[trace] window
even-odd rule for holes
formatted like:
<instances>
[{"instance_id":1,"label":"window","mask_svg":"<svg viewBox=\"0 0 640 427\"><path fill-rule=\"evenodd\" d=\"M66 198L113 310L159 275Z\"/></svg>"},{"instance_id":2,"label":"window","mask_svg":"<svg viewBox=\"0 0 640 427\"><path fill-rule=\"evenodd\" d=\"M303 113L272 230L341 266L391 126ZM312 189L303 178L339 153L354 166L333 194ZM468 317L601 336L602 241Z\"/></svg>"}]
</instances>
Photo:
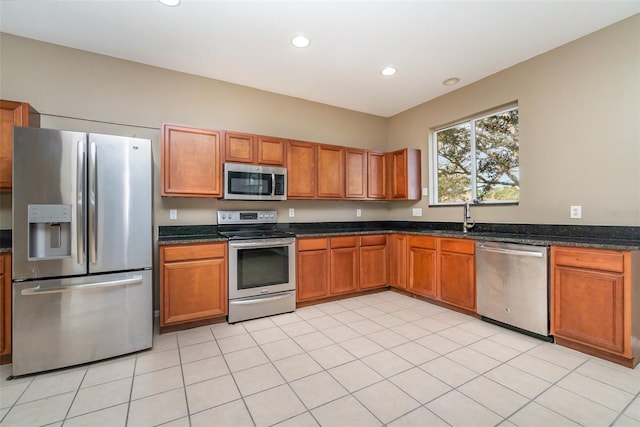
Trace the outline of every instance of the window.
<instances>
[{"instance_id":1,"label":"window","mask_svg":"<svg viewBox=\"0 0 640 427\"><path fill-rule=\"evenodd\" d=\"M517 203L519 199L519 163L518 106L477 117L442 128L434 131L430 150L432 162L432 205L458 204L476 200L482 203Z\"/></svg>"}]
</instances>

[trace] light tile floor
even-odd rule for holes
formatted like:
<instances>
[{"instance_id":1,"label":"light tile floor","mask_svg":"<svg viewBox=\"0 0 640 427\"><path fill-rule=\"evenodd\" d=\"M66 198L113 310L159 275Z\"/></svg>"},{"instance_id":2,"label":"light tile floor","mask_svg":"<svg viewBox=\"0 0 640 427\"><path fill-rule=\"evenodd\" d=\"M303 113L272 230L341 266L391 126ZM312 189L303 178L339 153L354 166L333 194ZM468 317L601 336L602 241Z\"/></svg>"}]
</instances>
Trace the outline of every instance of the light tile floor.
<instances>
[{"instance_id":1,"label":"light tile floor","mask_svg":"<svg viewBox=\"0 0 640 427\"><path fill-rule=\"evenodd\" d=\"M546 343L407 296L389 291L300 309L293 313L239 323L235 325L219 324L155 337L152 350L99 363L6 381L11 372L10 364L0 368L0 417L2 426L268 426L497 426L640 426L640 367L632 370L552 344Z\"/></svg>"}]
</instances>

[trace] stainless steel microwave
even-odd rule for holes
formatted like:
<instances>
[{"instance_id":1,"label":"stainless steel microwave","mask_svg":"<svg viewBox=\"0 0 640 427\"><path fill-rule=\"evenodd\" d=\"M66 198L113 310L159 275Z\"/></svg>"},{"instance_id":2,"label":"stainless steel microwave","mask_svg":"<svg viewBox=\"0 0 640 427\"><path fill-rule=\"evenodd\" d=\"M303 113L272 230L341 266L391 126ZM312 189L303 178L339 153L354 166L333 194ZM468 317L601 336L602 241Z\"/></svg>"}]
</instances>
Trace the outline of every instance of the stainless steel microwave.
<instances>
[{"instance_id":1,"label":"stainless steel microwave","mask_svg":"<svg viewBox=\"0 0 640 427\"><path fill-rule=\"evenodd\" d=\"M237 200L286 200L287 190L287 169L283 167L275 167L255 165L230 163L224 163L224 199Z\"/></svg>"}]
</instances>

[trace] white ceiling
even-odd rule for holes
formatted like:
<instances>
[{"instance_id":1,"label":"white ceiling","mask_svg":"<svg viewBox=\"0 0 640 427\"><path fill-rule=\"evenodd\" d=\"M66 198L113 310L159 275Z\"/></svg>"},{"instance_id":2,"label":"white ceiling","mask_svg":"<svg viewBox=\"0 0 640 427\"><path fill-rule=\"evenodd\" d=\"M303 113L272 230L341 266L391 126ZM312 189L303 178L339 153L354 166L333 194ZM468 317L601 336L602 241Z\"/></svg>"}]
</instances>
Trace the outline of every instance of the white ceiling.
<instances>
[{"instance_id":1,"label":"white ceiling","mask_svg":"<svg viewBox=\"0 0 640 427\"><path fill-rule=\"evenodd\" d=\"M0 31L34 39L247 86L385 117L393 115L640 12L640 0L612 1L549 0L545 1L244 1L184 0L179 7L166 7L153 0L72 1L0 0ZM293 48L288 41L299 32L311 37L311 46L305 49ZM398 67L399 71L394 77L384 77L378 72L389 63ZM444 87L442 81L454 75L462 80L457 86Z\"/></svg>"}]
</instances>

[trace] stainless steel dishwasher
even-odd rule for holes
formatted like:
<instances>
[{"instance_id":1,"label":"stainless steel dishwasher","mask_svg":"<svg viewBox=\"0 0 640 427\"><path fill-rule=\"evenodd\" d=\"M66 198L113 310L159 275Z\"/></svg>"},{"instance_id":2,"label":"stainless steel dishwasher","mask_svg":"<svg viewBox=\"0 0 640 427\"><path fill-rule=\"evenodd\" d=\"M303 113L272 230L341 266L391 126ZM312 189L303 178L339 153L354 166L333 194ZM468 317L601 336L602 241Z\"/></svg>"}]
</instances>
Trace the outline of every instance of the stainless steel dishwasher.
<instances>
[{"instance_id":1,"label":"stainless steel dishwasher","mask_svg":"<svg viewBox=\"0 0 640 427\"><path fill-rule=\"evenodd\" d=\"M496 242L484 242L476 241L476 250L477 311L485 320L497 322L550 341L549 332L548 247Z\"/></svg>"}]
</instances>

